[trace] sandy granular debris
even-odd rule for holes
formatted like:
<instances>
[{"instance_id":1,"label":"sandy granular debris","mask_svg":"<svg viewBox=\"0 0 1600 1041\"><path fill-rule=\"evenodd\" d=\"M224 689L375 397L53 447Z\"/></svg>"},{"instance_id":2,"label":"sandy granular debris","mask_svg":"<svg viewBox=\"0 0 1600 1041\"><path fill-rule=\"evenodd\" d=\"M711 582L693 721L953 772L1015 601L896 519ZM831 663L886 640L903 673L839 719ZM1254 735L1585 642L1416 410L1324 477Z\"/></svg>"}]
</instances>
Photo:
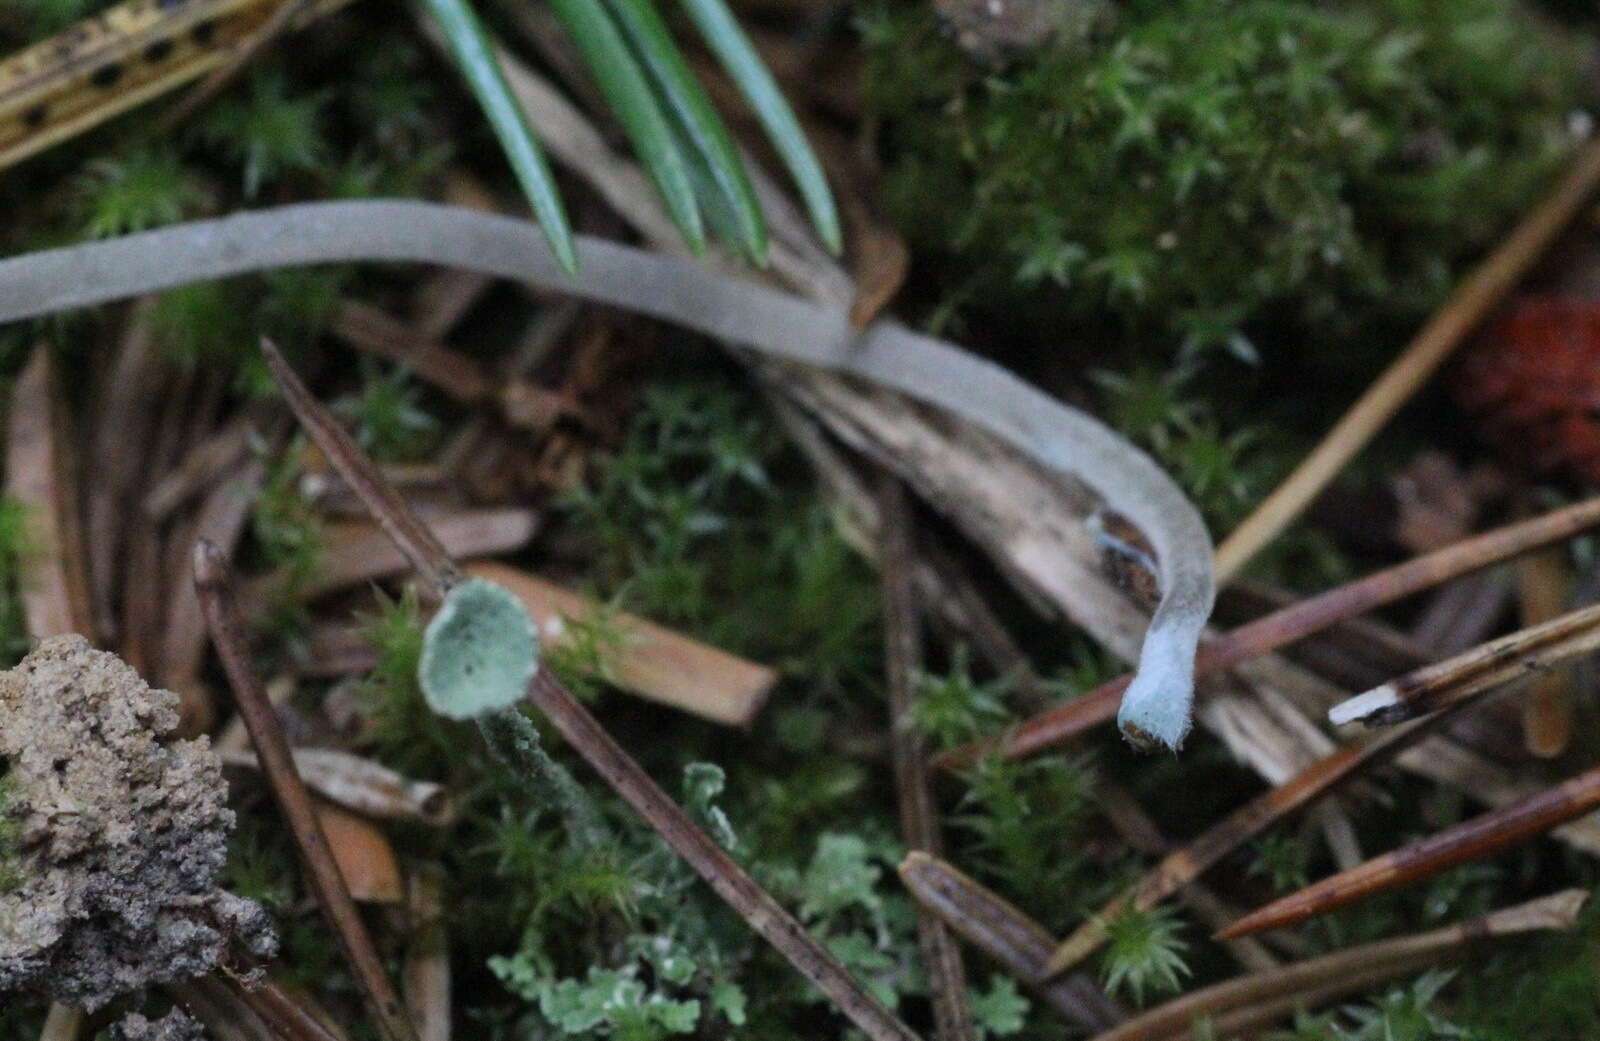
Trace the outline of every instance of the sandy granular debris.
<instances>
[{"instance_id":1,"label":"sandy granular debris","mask_svg":"<svg viewBox=\"0 0 1600 1041\"><path fill-rule=\"evenodd\" d=\"M269 920L257 906L216 889L215 880L225 861L227 836L233 825L220 765L205 739L162 742L178 725L177 695L150 687L116 655L93 650L81 636L46 639L14 669L0 673L0 756L8 772L5 812L17 834L12 872L21 882L0 896L0 991L25 990L89 1010L145 985L194 978L213 969L231 932L257 954L268 954L275 944Z\"/></svg>"}]
</instances>

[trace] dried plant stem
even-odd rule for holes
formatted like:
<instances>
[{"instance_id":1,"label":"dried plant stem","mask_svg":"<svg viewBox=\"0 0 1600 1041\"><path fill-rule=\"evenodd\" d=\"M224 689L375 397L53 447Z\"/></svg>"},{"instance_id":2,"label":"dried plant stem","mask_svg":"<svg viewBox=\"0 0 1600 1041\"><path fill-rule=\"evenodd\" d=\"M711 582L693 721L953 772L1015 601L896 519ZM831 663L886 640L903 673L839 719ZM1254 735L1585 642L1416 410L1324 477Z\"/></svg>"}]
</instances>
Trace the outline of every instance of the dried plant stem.
<instances>
[{"instance_id":1,"label":"dried plant stem","mask_svg":"<svg viewBox=\"0 0 1600 1041\"><path fill-rule=\"evenodd\" d=\"M367 506L375 520L420 575L437 590L446 590L460 581L460 573L432 533L414 517L391 486L328 411L307 390L275 346L264 338L260 344L265 358L292 411L344 481Z\"/></svg>"},{"instance_id":2,"label":"dried plant stem","mask_svg":"<svg viewBox=\"0 0 1600 1041\"><path fill-rule=\"evenodd\" d=\"M1145 910L1170 897L1203 874L1240 845L1305 807L1360 771L1393 756L1418 741L1441 723L1446 713L1383 734L1366 742L1346 745L1314 763L1283 784L1268 791L1230 813L1191 842L1167 855L1135 884L1108 903L1055 948L1045 974L1058 974L1083 961L1108 939L1106 924L1128 905Z\"/></svg>"},{"instance_id":3,"label":"dried plant stem","mask_svg":"<svg viewBox=\"0 0 1600 1041\"><path fill-rule=\"evenodd\" d=\"M1323 488L1429 378L1462 340L1473 331L1525 274L1579 211L1600 183L1600 140L1582 146L1563 180L1528 213L1504 241L1470 273L1400 355L1368 389L1297 468L1218 548L1214 568L1220 585L1236 573L1302 512Z\"/></svg>"},{"instance_id":4,"label":"dried plant stem","mask_svg":"<svg viewBox=\"0 0 1600 1041\"><path fill-rule=\"evenodd\" d=\"M1188 1036L1191 1023L1203 1017L1210 1020L1218 1038L1266 1024L1301 1007L1312 1008L1335 997L1362 990L1384 980L1432 965L1443 959L1460 955L1483 938L1533 931L1570 929L1589 894L1574 888L1426 933L1380 941L1296 963L1278 970L1248 975L1183 995L1104 1034L1094 1041L1151 1041Z\"/></svg>"},{"instance_id":5,"label":"dried plant stem","mask_svg":"<svg viewBox=\"0 0 1600 1041\"><path fill-rule=\"evenodd\" d=\"M886 682L890 722L890 745L898 798L901 830L907 849L939 854L943 849L942 836L923 745L914 720L917 674L924 664L919 616L913 584L912 523L910 503L899 479L887 471L881 471L878 490L885 640ZM953 933L938 916L919 904L918 925L919 942L935 1013L936 1035L941 1041L977 1041L978 1034L971 1010L962 955Z\"/></svg>"},{"instance_id":6,"label":"dried plant stem","mask_svg":"<svg viewBox=\"0 0 1600 1041\"><path fill-rule=\"evenodd\" d=\"M331 852L309 793L295 769L291 752L272 706L251 665L239 618L231 569L219 549L203 539L196 544L194 554L194 582L209 629L234 693L236 706L247 727L269 785L302 854L312 888L360 984L369 1010L386 1041L416 1041L415 1031L406 1016Z\"/></svg>"},{"instance_id":7,"label":"dried plant stem","mask_svg":"<svg viewBox=\"0 0 1600 1041\"><path fill-rule=\"evenodd\" d=\"M1374 609L1466 574L1572 537L1600 523L1600 501L1597 497L1479 535L1300 601L1201 644L1194 668L1198 676L1239 664ZM1109 681L1081 697L1031 717L995 741L962 746L935 756L934 765L947 768L962 765L991 749L1008 758L1022 758L1045 751L1115 717L1120 697L1131 677L1125 676Z\"/></svg>"},{"instance_id":8,"label":"dried plant stem","mask_svg":"<svg viewBox=\"0 0 1600 1041\"><path fill-rule=\"evenodd\" d=\"M804 976L826 994L855 1025L874 1041L912 1041L918 1036L873 996L725 851L700 829L554 676L548 668L541 668L529 687L528 698L602 778L758 933L782 953Z\"/></svg>"},{"instance_id":9,"label":"dried plant stem","mask_svg":"<svg viewBox=\"0 0 1600 1041\"><path fill-rule=\"evenodd\" d=\"M433 866L427 866L413 873L409 881L408 896L412 933L403 971L405 997L412 1020L417 1025L420 1041L450 1041L452 1024L451 973L449 946L443 900L443 871Z\"/></svg>"},{"instance_id":10,"label":"dried plant stem","mask_svg":"<svg viewBox=\"0 0 1600 1041\"><path fill-rule=\"evenodd\" d=\"M1546 759L1558 757L1566 750L1572 735L1574 707L1573 673L1571 669L1559 669L1534 678L1522 701L1522 717L1525 747L1533 755ZM1522 626L1537 626L1560 616L1570 605L1570 587L1567 555L1561 547L1552 547L1529 555L1520 561L1517 568L1517 582Z\"/></svg>"},{"instance_id":11,"label":"dried plant stem","mask_svg":"<svg viewBox=\"0 0 1600 1041\"><path fill-rule=\"evenodd\" d=\"M899 866L900 877L918 903L943 919L950 927L1031 988L1069 1022L1086 1032L1109 1028L1123 1018L1116 1006L1082 976L1047 979L1046 964L1054 942L1047 930L1009 902L935 855L913 850Z\"/></svg>"},{"instance_id":12,"label":"dried plant stem","mask_svg":"<svg viewBox=\"0 0 1600 1041\"><path fill-rule=\"evenodd\" d=\"M1369 725L1384 725L1404 721L1439 709L1487 689L1523 679L1543 677L1555 666L1600 648L1600 604L1567 613L1548 622L1491 640L1452 658L1410 672L1332 707L1327 716L1337 726L1360 721Z\"/></svg>"},{"instance_id":13,"label":"dried plant stem","mask_svg":"<svg viewBox=\"0 0 1600 1041\"><path fill-rule=\"evenodd\" d=\"M1482 815L1313 884L1246 915L1217 935L1225 939L1294 924L1374 894L1425 879L1451 867L1483 858L1524 842L1600 806L1600 766L1515 804Z\"/></svg>"}]
</instances>

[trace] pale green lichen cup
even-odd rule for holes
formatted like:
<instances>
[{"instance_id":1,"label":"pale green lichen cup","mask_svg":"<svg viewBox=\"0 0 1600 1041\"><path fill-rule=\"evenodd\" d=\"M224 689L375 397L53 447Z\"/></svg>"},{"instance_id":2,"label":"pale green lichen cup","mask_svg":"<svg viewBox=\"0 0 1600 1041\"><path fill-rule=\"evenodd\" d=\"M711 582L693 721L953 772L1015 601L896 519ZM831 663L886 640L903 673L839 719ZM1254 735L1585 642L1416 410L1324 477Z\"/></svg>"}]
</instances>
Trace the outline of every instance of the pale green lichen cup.
<instances>
[{"instance_id":1,"label":"pale green lichen cup","mask_svg":"<svg viewBox=\"0 0 1600 1041\"><path fill-rule=\"evenodd\" d=\"M453 587L426 629L419 667L419 682L431 709L444 716L465 720L511 707L521 699L538 668L539 645L536 627L521 601L504 587L489 581L474 579Z\"/></svg>"}]
</instances>

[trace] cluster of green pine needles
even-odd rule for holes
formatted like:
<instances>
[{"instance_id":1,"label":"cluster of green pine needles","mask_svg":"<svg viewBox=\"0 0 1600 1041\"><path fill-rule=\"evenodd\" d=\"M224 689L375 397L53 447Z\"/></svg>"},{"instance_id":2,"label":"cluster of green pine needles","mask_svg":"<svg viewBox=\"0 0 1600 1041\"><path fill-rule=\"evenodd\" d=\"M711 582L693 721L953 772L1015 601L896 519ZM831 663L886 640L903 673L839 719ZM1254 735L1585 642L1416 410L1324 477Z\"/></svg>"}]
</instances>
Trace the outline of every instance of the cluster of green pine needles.
<instances>
[{"instance_id":1,"label":"cluster of green pine needles","mask_svg":"<svg viewBox=\"0 0 1600 1041\"><path fill-rule=\"evenodd\" d=\"M755 266L766 266L767 229L762 210L736 145L651 0L550 0L551 7L572 37L692 252L702 256L711 233ZM498 68L492 44L467 0L424 0L448 38L455 58L488 118L560 264L575 273L578 263L571 227L543 150ZM681 0L685 12L749 104L793 179L821 240L834 254L840 251L841 233L836 208L821 165L769 70L723 0Z\"/></svg>"}]
</instances>

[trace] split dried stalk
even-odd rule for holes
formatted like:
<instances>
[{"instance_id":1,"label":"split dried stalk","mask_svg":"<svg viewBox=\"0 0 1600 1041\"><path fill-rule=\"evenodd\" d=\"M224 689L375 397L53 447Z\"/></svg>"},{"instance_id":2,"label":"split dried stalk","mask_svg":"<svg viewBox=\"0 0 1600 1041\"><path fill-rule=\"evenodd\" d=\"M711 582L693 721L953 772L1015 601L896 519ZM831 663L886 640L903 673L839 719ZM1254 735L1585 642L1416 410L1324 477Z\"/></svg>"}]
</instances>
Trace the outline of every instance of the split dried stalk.
<instances>
[{"instance_id":1,"label":"split dried stalk","mask_svg":"<svg viewBox=\"0 0 1600 1041\"><path fill-rule=\"evenodd\" d=\"M1190 1025L1199 1018L1209 1019L1218 1037L1226 1037L1271 1022L1300 1008L1312 1008L1340 995L1358 992L1386 979L1414 971L1463 954L1484 939L1533 931L1572 929L1588 894L1584 890L1571 889L1429 932L1385 940L1302 961L1274 971L1244 976L1183 995L1094 1039L1098 1041L1153 1041L1188 1036Z\"/></svg>"},{"instance_id":2,"label":"split dried stalk","mask_svg":"<svg viewBox=\"0 0 1600 1041\"><path fill-rule=\"evenodd\" d=\"M1217 934L1225 939L1295 924L1366 897L1423 880L1456 865L1481 859L1522 843L1600 806L1600 766L1518 803L1482 815L1313 884L1250 913Z\"/></svg>"},{"instance_id":3,"label":"split dried stalk","mask_svg":"<svg viewBox=\"0 0 1600 1041\"><path fill-rule=\"evenodd\" d=\"M1496 686L1545 675L1557 665L1600 648L1600 604L1567 613L1548 622L1486 642L1458 656L1410 672L1334 706L1327 715L1335 726L1359 722L1375 727L1412 719Z\"/></svg>"},{"instance_id":4,"label":"split dried stalk","mask_svg":"<svg viewBox=\"0 0 1600 1041\"><path fill-rule=\"evenodd\" d=\"M194 554L194 583L214 643L234 691L236 707L244 719L278 805L290 827L306 865L311 886L361 986L368 1009L386 1041L417 1041L416 1035L387 976L382 963L342 877L317 817L311 796L295 769L291 751L274 711L251 664L235 600L231 568L216 546L203 540L196 544Z\"/></svg>"},{"instance_id":5,"label":"split dried stalk","mask_svg":"<svg viewBox=\"0 0 1600 1041\"><path fill-rule=\"evenodd\" d=\"M33 545L21 560L20 597L30 635L37 639L69 633L93 635L89 587L71 453L72 440L67 434L67 416L49 347L40 344L19 376L12 396L5 461L7 494L23 507Z\"/></svg>"},{"instance_id":6,"label":"split dried stalk","mask_svg":"<svg viewBox=\"0 0 1600 1041\"><path fill-rule=\"evenodd\" d=\"M1446 713L1385 733L1365 742L1346 745L1304 769L1286 783L1268 791L1230 813L1191 842L1167 855L1136 883L1106 905L1057 946L1048 963L1047 974L1060 974L1088 957L1108 939L1106 924L1129 905L1146 910L1193 882L1240 845L1314 802L1340 783L1411 746L1442 722Z\"/></svg>"},{"instance_id":7,"label":"split dried stalk","mask_svg":"<svg viewBox=\"0 0 1600 1041\"><path fill-rule=\"evenodd\" d=\"M1365 445L1517 284L1558 235L1580 211L1600 182L1600 140L1582 145L1563 180L1527 213L1506 239L1470 273L1400 355L1367 390L1299 466L1218 548L1215 568L1220 582L1225 582L1291 523L1330 481Z\"/></svg>"},{"instance_id":8,"label":"split dried stalk","mask_svg":"<svg viewBox=\"0 0 1600 1041\"><path fill-rule=\"evenodd\" d=\"M1600 524L1600 501L1597 497L1479 535L1300 601L1201 644L1195 664L1196 676L1234 666L1377 608L1466 574L1572 537ZM935 765L947 768L962 765L991 750L1007 758L1022 758L1043 752L1113 718L1121 695L1131 677L1123 676L1103 684L1081 697L1031 717L1000 738L948 750L935 758Z\"/></svg>"},{"instance_id":9,"label":"split dried stalk","mask_svg":"<svg viewBox=\"0 0 1600 1041\"><path fill-rule=\"evenodd\" d=\"M1003 898L935 855L913 850L899 866L900 877L918 904L941 917L951 928L1024 983L1069 1022L1084 1031L1103 1031L1123 1019L1119 1009L1094 985L1081 976L1048 978L1045 968L1054 942L1047 930Z\"/></svg>"},{"instance_id":10,"label":"split dried stalk","mask_svg":"<svg viewBox=\"0 0 1600 1041\"><path fill-rule=\"evenodd\" d=\"M890 747L897 792L902 835L908 850L940 855L943 850L942 834L923 746L914 719L917 677L924 664L919 614L913 585L912 524L910 503L898 478L886 471L880 477L878 496L881 520L880 559L884 603L885 671L890 730ZM935 1015L935 1032L940 1041L977 1041L978 1035L968 997L965 966L953 933L938 916L919 904L918 923L919 942Z\"/></svg>"}]
</instances>

